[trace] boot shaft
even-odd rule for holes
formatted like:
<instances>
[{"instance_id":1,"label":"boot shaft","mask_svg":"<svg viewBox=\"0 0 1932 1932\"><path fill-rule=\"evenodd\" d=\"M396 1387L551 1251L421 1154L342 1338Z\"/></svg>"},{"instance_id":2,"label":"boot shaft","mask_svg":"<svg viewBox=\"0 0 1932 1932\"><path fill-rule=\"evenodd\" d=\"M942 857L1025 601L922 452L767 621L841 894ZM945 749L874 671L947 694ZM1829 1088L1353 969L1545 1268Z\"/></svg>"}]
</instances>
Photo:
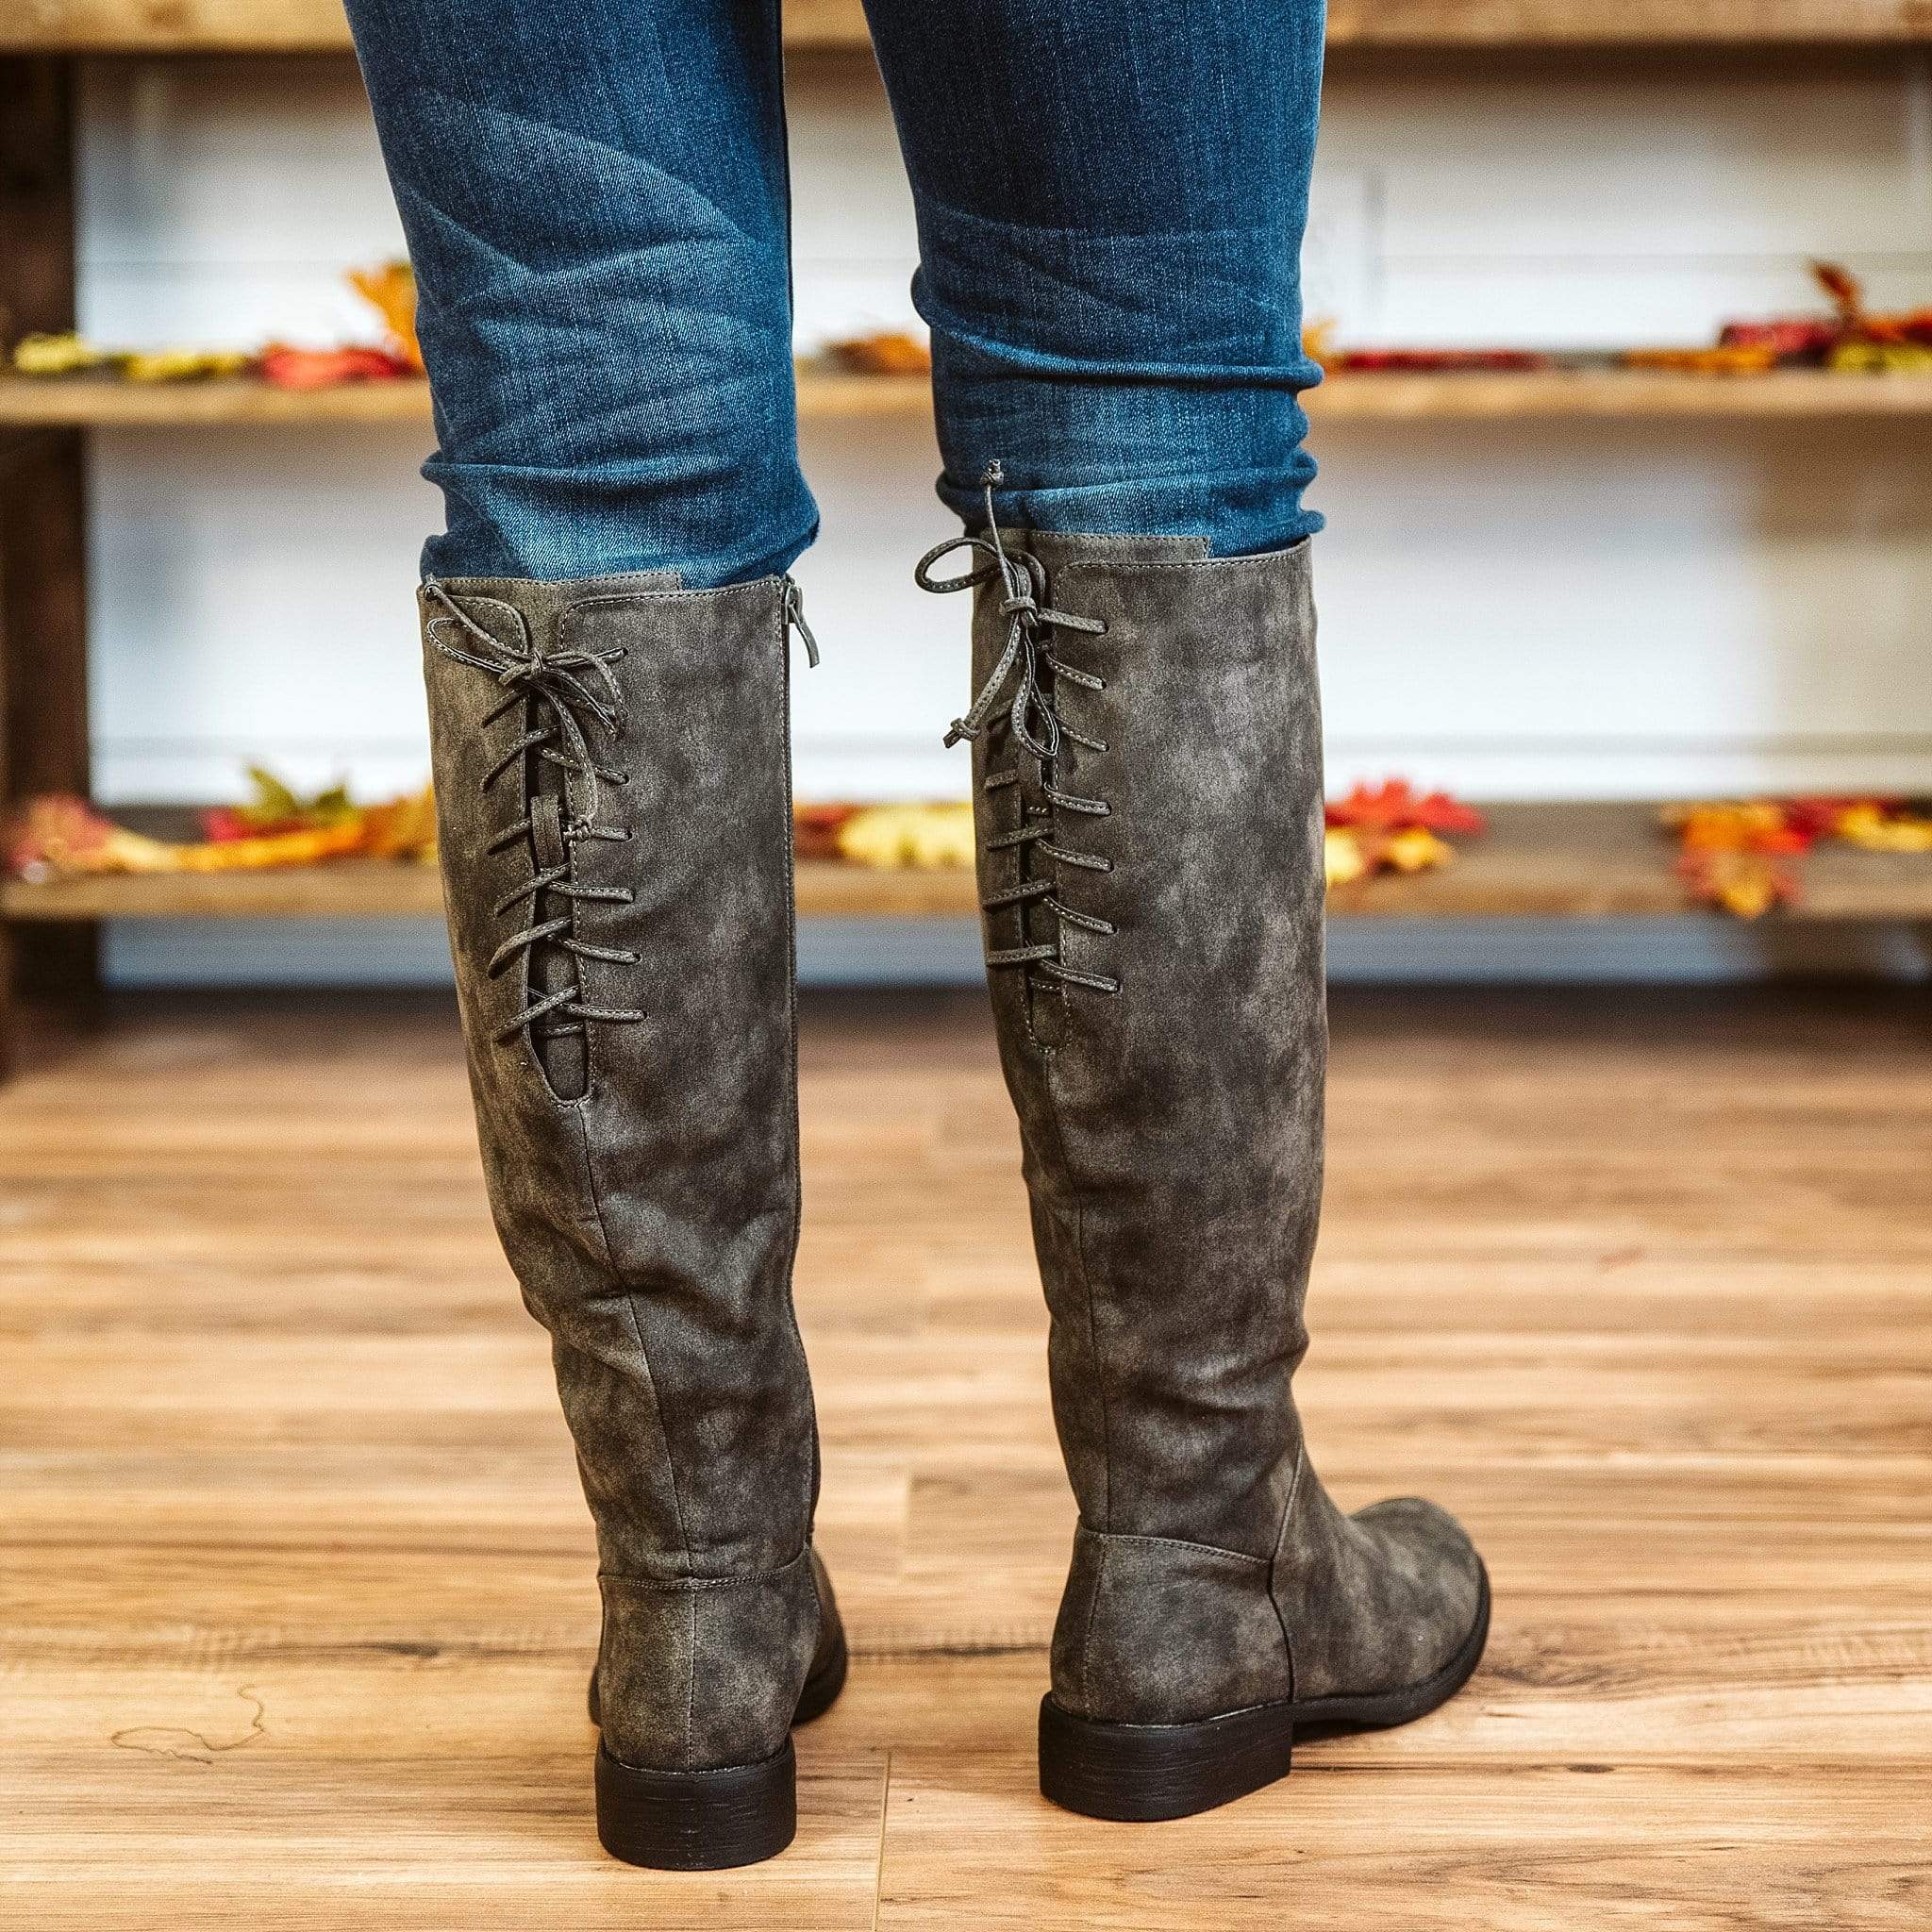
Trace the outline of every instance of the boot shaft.
<instances>
[{"instance_id":1,"label":"boot shaft","mask_svg":"<svg viewBox=\"0 0 1932 1932\"><path fill-rule=\"evenodd\" d=\"M1481 1654L1488 1601L1480 1562L1452 1518L1409 1499L1342 1517L1308 1465L1290 1384L1307 1344L1302 1317L1320 1204L1325 1044L1322 759L1307 551L1209 560L1190 541L992 533L964 541L978 558L974 642L975 703L955 733L973 736L987 955L1004 1067L1020 1118L1039 1257L1052 1318L1050 1366L1056 1413L1082 1518L1052 1648L1053 1691L1041 1714L1041 1789L1074 1808L1114 1818L1177 1817L1285 1774L1295 1725L1333 1714L1397 1723L1449 1695Z\"/></svg>"},{"instance_id":2,"label":"boot shaft","mask_svg":"<svg viewBox=\"0 0 1932 1932\"><path fill-rule=\"evenodd\" d=\"M1300 1437L1288 1385L1305 1344L1301 1311L1319 1210L1324 1056L1321 746L1307 552L1208 561L1195 543L1015 534L1041 617L1010 670L1008 695L974 744L981 892L1004 1069L1020 1115L1038 1251L1050 1306L1056 1414L1085 1524L1095 1531L1205 1544L1267 1560L1278 1533ZM995 576L975 596L974 684L992 678L1013 641L1013 596ZM1039 696L1023 696L1029 644Z\"/></svg>"},{"instance_id":3,"label":"boot shaft","mask_svg":"<svg viewBox=\"0 0 1932 1932\"><path fill-rule=\"evenodd\" d=\"M608 1574L658 1581L775 1572L797 1559L808 1539L817 1474L810 1397L789 1292L798 1207L787 701L787 585L775 579L717 591L681 592L673 578L639 576L552 583L469 579L425 588L423 615L441 859L487 1181L498 1228L530 1309L552 1332L558 1380Z\"/></svg>"}]
</instances>

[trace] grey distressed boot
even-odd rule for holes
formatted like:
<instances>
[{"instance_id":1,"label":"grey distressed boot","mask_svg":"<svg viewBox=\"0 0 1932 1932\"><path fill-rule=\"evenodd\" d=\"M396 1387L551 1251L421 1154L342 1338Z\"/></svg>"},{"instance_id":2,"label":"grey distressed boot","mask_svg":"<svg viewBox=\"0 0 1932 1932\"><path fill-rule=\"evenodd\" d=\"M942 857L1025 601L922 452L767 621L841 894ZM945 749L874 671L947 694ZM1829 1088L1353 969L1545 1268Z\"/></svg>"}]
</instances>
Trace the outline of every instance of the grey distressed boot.
<instances>
[{"instance_id":1,"label":"grey distressed boot","mask_svg":"<svg viewBox=\"0 0 1932 1932\"><path fill-rule=\"evenodd\" d=\"M1200 541L1013 532L958 539L927 556L917 574L926 589L975 587L974 708L948 738L972 737L988 964L1004 1071L1020 1119L1038 1256L1051 1314L1050 1367L1057 1424L1081 1514L1040 1725L1041 1790L1070 1809L1119 1820L1182 1816L1229 1800L1286 1774L1297 1727L1400 1724L1438 1706L1474 1671L1487 1636L1488 1583L1477 1555L1455 1520L1422 1500L1391 1501L1344 1518L1308 1465L1290 1383L1306 1347L1302 1307L1320 1207L1325 1041L1321 747L1307 550L1209 561ZM962 545L974 567L951 581L931 578L932 563Z\"/></svg>"},{"instance_id":2,"label":"grey distressed boot","mask_svg":"<svg viewBox=\"0 0 1932 1932\"><path fill-rule=\"evenodd\" d=\"M796 597L788 579L683 592L675 576L639 575L564 582L465 578L425 584L422 606L441 865L485 1169L496 1224L530 1311L552 1332L558 1382L597 1533L605 1615L592 1691L599 1834L608 1851L635 1864L698 1869L747 1863L782 1850L795 1829L791 1725L824 1709L843 1682L846 1649L826 1576L810 1544L819 1465L811 1394L790 1295L799 1212L787 653Z\"/></svg>"}]
</instances>

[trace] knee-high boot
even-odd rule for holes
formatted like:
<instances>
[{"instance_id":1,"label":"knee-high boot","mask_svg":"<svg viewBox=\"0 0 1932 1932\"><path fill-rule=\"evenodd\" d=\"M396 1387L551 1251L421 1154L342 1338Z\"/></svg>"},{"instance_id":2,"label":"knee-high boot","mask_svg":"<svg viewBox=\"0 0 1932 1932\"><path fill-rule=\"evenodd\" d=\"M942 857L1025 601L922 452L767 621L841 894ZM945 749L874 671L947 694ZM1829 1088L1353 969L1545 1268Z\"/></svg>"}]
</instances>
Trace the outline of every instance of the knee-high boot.
<instances>
[{"instance_id":1,"label":"knee-high boot","mask_svg":"<svg viewBox=\"0 0 1932 1932\"><path fill-rule=\"evenodd\" d=\"M686 592L673 576L637 575L561 582L467 579L425 584L421 600L441 862L485 1171L496 1225L530 1311L552 1332L558 1383L597 1531L604 1614L593 1691L599 1835L619 1858L673 1868L739 1865L781 1850L794 1830L791 1724L824 1708L843 1679L845 1648L828 1583L810 1544L819 1468L811 1393L790 1296L799 1208L787 666L793 592L788 579Z\"/></svg>"},{"instance_id":2,"label":"knee-high boot","mask_svg":"<svg viewBox=\"0 0 1932 1932\"><path fill-rule=\"evenodd\" d=\"M946 583L920 566L927 589L974 587L974 707L954 730L972 739L987 957L1004 1072L1019 1115L1038 1257L1051 1313L1051 1376L1057 1424L1081 1513L1041 1720L1041 1788L1064 1806L1106 1818L1169 1818L1206 1808L1283 1775L1298 1725L1401 1723L1441 1703L1474 1671L1487 1633L1488 1582L1474 1549L1455 1521L1425 1501L1393 1500L1344 1517L1310 1468L1290 1383L1307 1344L1302 1311L1320 1205L1325 1045L1321 745L1307 550L1209 560L1197 541L991 532L961 540L973 567Z\"/></svg>"}]
</instances>

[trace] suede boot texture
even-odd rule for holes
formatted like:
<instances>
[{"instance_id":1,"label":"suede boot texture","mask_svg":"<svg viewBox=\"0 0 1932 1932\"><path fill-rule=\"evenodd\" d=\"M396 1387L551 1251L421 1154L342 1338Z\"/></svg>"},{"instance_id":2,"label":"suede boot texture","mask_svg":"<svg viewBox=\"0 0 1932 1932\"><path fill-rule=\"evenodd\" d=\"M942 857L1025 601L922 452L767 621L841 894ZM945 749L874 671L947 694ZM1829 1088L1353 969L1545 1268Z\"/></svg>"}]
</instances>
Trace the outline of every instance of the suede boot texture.
<instances>
[{"instance_id":1,"label":"suede boot texture","mask_svg":"<svg viewBox=\"0 0 1932 1932\"><path fill-rule=\"evenodd\" d=\"M782 1754L809 1674L843 1652L829 1591L809 1546L819 1469L811 1395L790 1294L799 1214L787 682L791 587L785 579L687 592L669 575L634 575L563 582L462 579L425 585L422 607L441 861L485 1170L497 1227L531 1313L552 1333L558 1382L597 1533L605 1612L595 1692L607 1754L621 1766L679 1774L757 1765Z\"/></svg>"},{"instance_id":2,"label":"suede boot texture","mask_svg":"<svg viewBox=\"0 0 1932 1932\"><path fill-rule=\"evenodd\" d=\"M989 974L1005 1075L1019 1116L1039 1263L1051 1313L1050 1369L1056 1418L1081 1519L1052 1652L1052 1704L1062 1716L1118 1726L1195 1726L1263 1705L1385 1722L1474 1666L1487 1621L1487 1584L1475 1551L1454 1519L1424 1501L1392 1501L1343 1517L1309 1466L1290 1383L1307 1343L1302 1312L1320 1206L1325 1046L1322 757L1308 549L1210 561L1196 541L1012 533L965 540L975 587L974 709L954 730L972 739Z\"/></svg>"}]
</instances>

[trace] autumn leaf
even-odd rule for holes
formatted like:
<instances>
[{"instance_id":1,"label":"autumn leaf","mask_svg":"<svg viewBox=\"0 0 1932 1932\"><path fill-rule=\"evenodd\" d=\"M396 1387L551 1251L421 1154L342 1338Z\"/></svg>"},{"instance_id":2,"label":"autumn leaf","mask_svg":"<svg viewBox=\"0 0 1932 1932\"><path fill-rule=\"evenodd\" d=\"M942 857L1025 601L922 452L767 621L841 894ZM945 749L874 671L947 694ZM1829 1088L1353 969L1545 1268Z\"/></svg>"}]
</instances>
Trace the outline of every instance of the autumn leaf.
<instances>
[{"instance_id":1,"label":"autumn leaf","mask_svg":"<svg viewBox=\"0 0 1932 1932\"><path fill-rule=\"evenodd\" d=\"M931 351L925 342L905 332L890 331L860 338L828 343L825 354L838 364L859 374L885 375L909 375L928 374L932 366Z\"/></svg>"},{"instance_id":2,"label":"autumn leaf","mask_svg":"<svg viewBox=\"0 0 1932 1932\"><path fill-rule=\"evenodd\" d=\"M291 391L308 391L354 382L393 380L415 374L407 361L386 350L365 347L315 350L275 344L262 351L258 369L264 382Z\"/></svg>"},{"instance_id":3,"label":"autumn leaf","mask_svg":"<svg viewBox=\"0 0 1932 1932\"><path fill-rule=\"evenodd\" d=\"M852 814L835 836L840 856L855 863L881 870L909 868L931 870L971 867L974 860L974 837L971 804L954 803L867 807Z\"/></svg>"},{"instance_id":4,"label":"autumn leaf","mask_svg":"<svg viewBox=\"0 0 1932 1932\"><path fill-rule=\"evenodd\" d=\"M1788 871L1761 853L1747 851L1707 850L1684 855L1677 866L1696 900L1714 905L1740 919L1755 920L1797 899L1797 883Z\"/></svg>"},{"instance_id":5,"label":"autumn leaf","mask_svg":"<svg viewBox=\"0 0 1932 1932\"><path fill-rule=\"evenodd\" d=\"M794 844L797 857L806 859L834 859L839 858L838 834L841 827L862 808L858 804L848 802L795 804L793 813Z\"/></svg>"},{"instance_id":6,"label":"autumn leaf","mask_svg":"<svg viewBox=\"0 0 1932 1932\"><path fill-rule=\"evenodd\" d=\"M437 837L433 790L426 786L421 790L367 808L359 814L361 834L360 848L370 858L429 860L435 858Z\"/></svg>"},{"instance_id":7,"label":"autumn leaf","mask_svg":"<svg viewBox=\"0 0 1932 1932\"><path fill-rule=\"evenodd\" d=\"M1807 851L1817 835L1808 823L1795 819L1784 805L1771 800L1748 800L1666 808L1661 817L1676 830L1682 846L1688 852L1753 852L1769 855L1793 856Z\"/></svg>"},{"instance_id":8,"label":"autumn leaf","mask_svg":"<svg viewBox=\"0 0 1932 1932\"><path fill-rule=\"evenodd\" d=\"M1326 884L1331 888L1352 883L1367 874L1369 862L1357 832L1344 827L1331 827L1324 833L1324 869Z\"/></svg>"},{"instance_id":9,"label":"autumn leaf","mask_svg":"<svg viewBox=\"0 0 1932 1932\"><path fill-rule=\"evenodd\" d=\"M374 270L352 270L348 278L353 288L379 312L390 333L391 352L415 373L423 372L424 361L417 332L417 287L411 264L406 259L391 260Z\"/></svg>"},{"instance_id":10,"label":"autumn leaf","mask_svg":"<svg viewBox=\"0 0 1932 1932\"><path fill-rule=\"evenodd\" d=\"M1815 259L1810 265L1813 276L1837 309L1842 325L1849 330L1857 330L1864 319L1861 284L1852 274L1840 264Z\"/></svg>"},{"instance_id":11,"label":"autumn leaf","mask_svg":"<svg viewBox=\"0 0 1932 1932\"><path fill-rule=\"evenodd\" d=\"M1391 831L1416 826L1437 833L1481 834L1487 824L1480 813L1440 791L1419 796L1406 780L1391 778L1375 789L1359 782L1340 800L1330 801L1325 809L1327 825Z\"/></svg>"},{"instance_id":12,"label":"autumn leaf","mask_svg":"<svg viewBox=\"0 0 1932 1932\"><path fill-rule=\"evenodd\" d=\"M1874 803L1854 804L1840 814L1835 828L1837 837L1853 845L1867 851L1912 854L1932 854L1932 819Z\"/></svg>"},{"instance_id":13,"label":"autumn leaf","mask_svg":"<svg viewBox=\"0 0 1932 1932\"><path fill-rule=\"evenodd\" d=\"M1406 874L1413 874L1444 866L1453 862L1457 857L1454 848L1424 826L1413 825L1393 833L1384 842L1381 856L1388 868Z\"/></svg>"}]
</instances>

